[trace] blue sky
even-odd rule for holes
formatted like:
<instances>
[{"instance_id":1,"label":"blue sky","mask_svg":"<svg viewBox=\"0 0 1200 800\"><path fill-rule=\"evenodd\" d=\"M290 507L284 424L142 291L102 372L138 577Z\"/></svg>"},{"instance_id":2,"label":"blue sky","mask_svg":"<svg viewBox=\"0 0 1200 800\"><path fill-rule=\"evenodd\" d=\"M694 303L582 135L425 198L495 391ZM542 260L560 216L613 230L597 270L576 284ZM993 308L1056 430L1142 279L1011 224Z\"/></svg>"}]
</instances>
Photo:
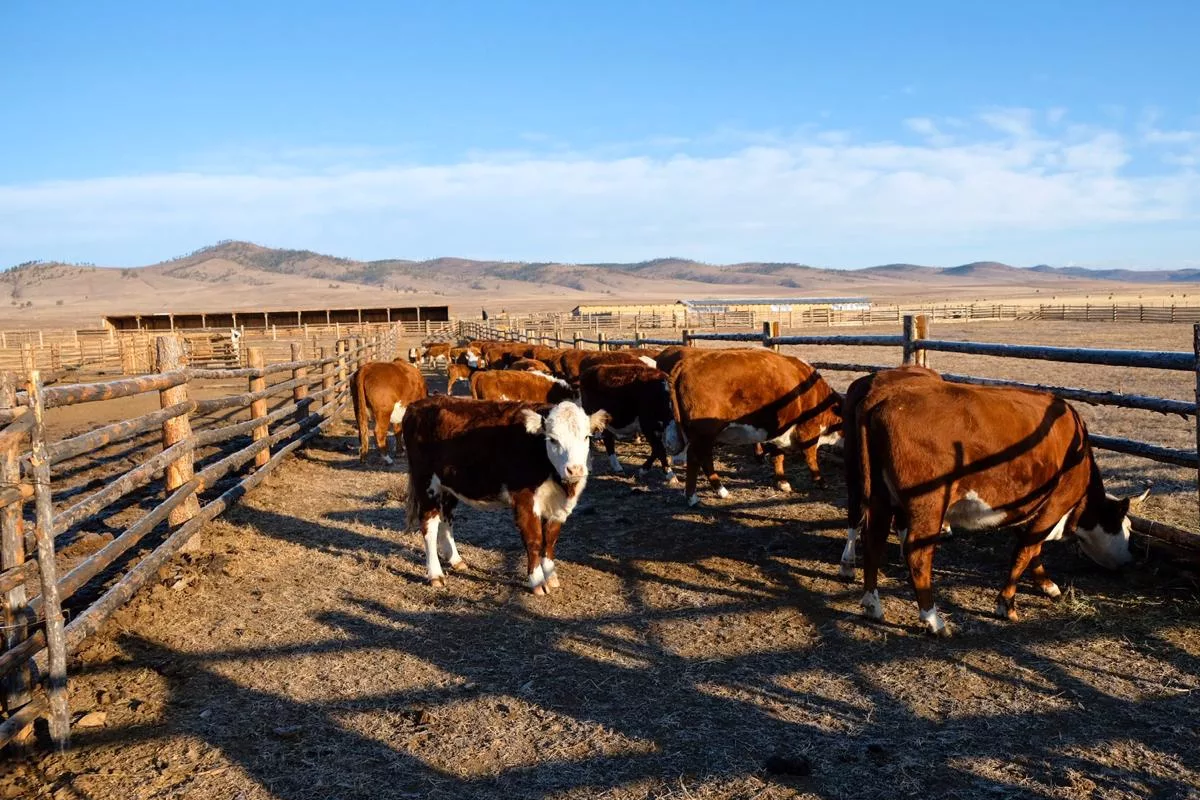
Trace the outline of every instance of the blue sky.
<instances>
[{"instance_id":1,"label":"blue sky","mask_svg":"<svg viewBox=\"0 0 1200 800\"><path fill-rule=\"evenodd\" d=\"M990 258L1017 263L1200 267L1200 59L1192 38L1200 27L1200 2L847 3L675 2L582 4L525 2L306 2L50 3L10 0L0 5L0 266L37 258L121 265L152 263L228 237L361 258L458 256L530 260L607 261L677 255L709 261L784 260L847 268L901 261L942 265Z\"/></svg>"}]
</instances>

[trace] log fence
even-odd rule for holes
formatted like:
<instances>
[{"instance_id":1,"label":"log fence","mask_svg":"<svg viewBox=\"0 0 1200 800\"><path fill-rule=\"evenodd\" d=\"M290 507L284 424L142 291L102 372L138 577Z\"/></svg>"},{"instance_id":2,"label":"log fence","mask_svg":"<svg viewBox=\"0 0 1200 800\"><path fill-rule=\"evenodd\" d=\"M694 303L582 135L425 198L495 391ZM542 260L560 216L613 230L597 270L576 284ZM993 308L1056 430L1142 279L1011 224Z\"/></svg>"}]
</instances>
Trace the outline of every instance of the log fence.
<instances>
[{"instance_id":1,"label":"log fence","mask_svg":"<svg viewBox=\"0 0 1200 800\"><path fill-rule=\"evenodd\" d=\"M1056 347L930 339L928 319L915 314L903 318L901 335L814 334L810 335L779 335L777 323L764 322L761 332L699 332L683 329L680 338L650 338L637 334L632 338L619 339L598 335L590 339L577 330L570 338L540 334L534 331L517 332L486 327L474 322L460 322L460 335L466 338L507 340L585 349L589 344L599 350L646 346L689 346L698 341L756 344L774 349L784 346L822 346L893 347L901 349L900 363L927 365L928 351L1109 366L1196 372L1196 400L1181 400L943 373L942 378L950 382L1040 390L1073 401L1197 418L1197 402L1200 398L1200 320L1194 324L1194 352L1174 352ZM1158 462L1197 470L1197 491L1200 498L1200 421L1197 421L1197 450L1171 448L1131 439L1088 433L1093 447ZM1200 549L1200 534L1136 516L1131 518L1135 530L1150 539L1194 550ZM858 373L876 372L894 367L888 364L862 364L809 359L818 370Z\"/></svg>"},{"instance_id":2,"label":"log fence","mask_svg":"<svg viewBox=\"0 0 1200 800\"><path fill-rule=\"evenodd\" d=\"M70 721L66 695L68 658L122 605L157 575L160 568L195 541L196 532L265 479L291 453L319 434L350 406L349 374L359 362L396 353L404 328L397 324L380 333L315 349L313 358L305 358L305 344L290 343L283 361L271 363L257 347L247 349L248 366L225 369L189 367L183 338L168 334L157 339L155 357L160 373L91 384L46 386L37 368L20 378L9 372L0 373L0 607L0 747L29 738L35 720L46 717L52 742L61 747L68 742ZM131 397L157 392L157 410L52 442L46 419L47 409ZM106 448L130 446L121 456L138 462L120 475L73 478L76 462L96 463ZM250 391L198 401L193 390L204 381L246 379ZM62 553L67 544L89 535L98 546L82 559ZM115 535L96 535L96 530L117 530Z\"/></svg>"}]
</instances>

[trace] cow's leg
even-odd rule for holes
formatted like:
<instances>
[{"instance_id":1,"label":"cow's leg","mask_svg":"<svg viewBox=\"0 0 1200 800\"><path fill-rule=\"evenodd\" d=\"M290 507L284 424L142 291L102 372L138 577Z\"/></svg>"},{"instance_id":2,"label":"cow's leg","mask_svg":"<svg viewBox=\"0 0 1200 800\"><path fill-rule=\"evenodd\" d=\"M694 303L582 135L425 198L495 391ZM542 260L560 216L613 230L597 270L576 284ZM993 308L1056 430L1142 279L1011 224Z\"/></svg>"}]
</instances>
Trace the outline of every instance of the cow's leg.
<instances>
[{"instance_id":1,"label":"cow's leg","mask_svg":"<svg viewBox=\"0 0 1200 800\"><path fill-rule=\"evenodd\" d=\"M766 454L766 448L762 442L758 442L753 445L753 453L756 461L760 464L764 462Z\"/></svg>"},{"instance_id":2,"label":"cow's leg","mask_svg":"<svg viewBox=\"0 0 1200 800\"><path fill-rule=\"evenodd\" d=\"M844 579L853 580L855 576L856 554L856 545L861 524L857 525L852 525L847 527L847 534L846 541L840 561L839 568L839 575Z\"/></svg>"},{"instance_id":3,"label":"cow's leg","mask_svg":"<svg viewBox=\"0 0 1200 800\"><path fill-rule=\"evenodd\" d=\"M871 496L871 508L864 533L864 565L863 576L864 594L861 601L865 614L871 619L882 621L884 617L882 605L878 590L878 574L883 562L892 512L889 499L884 492Z\"/></svg>"},{"instance_id":4,"label":"cow's leg","mask_svg":"<svg viewBox=\"0 0 1200 800\"><path fill-rule=\"evenodd\" d=\"M608 457L611 470L614 474L623 474L624 471L620 462L615 453L615 437L613 433L606 428L601 435L605 450Z\"/></svg>"},{"instance_id":5,"label":"cow's leg","mask_svg":"<svg viewBox=\"0 0 1200 800\"><path fill-rule=\"evenodd\" d=\"M772 462L773 470L776 486L780 491L789 492L793 489L786 477L784 469L785 455L781 450L772 454Z\"/></svg>"},{"instance_id":6,"label":"cow's leg","mask_svg":"<svg viewBox=\"0 0 1200 800\"><path fill-rule=\"evenodd\" d=\"M441 516L437 507L421 513L421 521L427 565L427 577L432 586L441 587L445 585L444 574L438 556L438 540Z\"/></svg>"},{"instance_id":7,"label":"cow's leg","mask_svg":"<svg viewBox=\"0 0 1200 800\"><path fill-rule=\"evenodd\" d=\"M818 488L825 488L826 484L820 472L818 460L818 445L814 442L813 444L803 449L802 452L806 465L809 471L813 485Z\"/></svg>"},{"instance_id":8,"label":"cow's leg","mask_svg":"<svg viewBox=\"0 0 1200 800\"><path fill-rule=\"evenodd\" d=\"M932 562L936 543L940 535L941 518L930 509L912 510L909 521L910 528L905 544L904 553L909 569L911 584L916 595L921 620L933 634L940 636L950 636L950 629L935 604L932 586ZM882 535L886 537L887 528L884 526Z\"/></svg>"},{"instance_id":9,"label":"cow's leg","mask_svg":"<svg viewBox=\"0 0 1200 800\"><path fill-rule=\"evenodd\" d=\"M557 575L554 559L556 543L563 523L549 520L543 520L544 548L541 563L547 589L555 589L560 588L560 581Z\"/></svg>"},{"instance_id":10,"label":"cow's leg","mask_svg":"<svg viewBox=\"0 0 1200 800\"><path fill-rule=\"evenodd\" d=\"M1040 554L1043 542L1042 536L1026 534L1021 536L1015 549L1008 579L997 598L995 612L998 617L1016 622L1019 618L1015 605L1015 596L1019 579L1033 559L1040 559Z\"/></svg>"},{"instance_id":11,"label":"cow's leg","mask_svg":"<svg viewBox=\"0 0 1200 800\"><path fill-rule=\"evenodd\" d=\"M452 569L456 571L466 570L467 566L457 549L453 534L453 514L458 502L454 497L447 497L442 503L442 517L438 535L438 552L440 557L446 559Z\"/></svg>"},{"instance_id":12,"label":"cow's leg","mask_svg":"<svg viewBox=\"0 0 1200 800\"><path fill-rule=\"evenodd\" d=\"M390 454L387 442L387 436L391 425L388 414L381 414L377 413L375 416L374 432L376 445L385 462L389 465L393 463L393 459Z\"/></svg>"},{"instance_id":13,"label":"cow's leg","mask_svg":"<svg viewBox=\"0 0 1200 800\"><path fill-rule=\"evenodd\" d=\"M702 465L707 475L711 487L717 494L722 499L729 497L729 492L723 485L720 478L715 469L712 443L707 443L701 454Z\"/></svg>"},{"instance_id":14,"label":"cow's leg","mask_svg":"<svg viewBox=\"0 0 1200 800\"><path fill-rule=\"evenodd\" d=\"M533 508L533 492L524 491L514 498L514 520L526 547L528 584L533 594L538 595L546 594L545 576L541 561L544 548L542 519Z\"/></svg>"},{"instance_id":15,"label":"cow's leg","mask_svg":"<svg viewBox=\"0 0 1200 800\"><path fill-rule=\"evenodd\" d=\"M698 454L699 450L698 437L693 436L687 446L687 453L685 487L685 496L690 507L698 504L697 486L700 461Z\"/></svg>"},{"instance_id":16,"label":"cow's leg","mask_svg":"<svg viewBox=\"0 0 1200 800\"><path fill-rule=\"evenodd\" d=\"M398 456L403 452L402 427L400 424L391 424L390 427L393 439L392 450L393 457Z\"/></svg>"},{"instance_id":17,"label":"cow's leg","mask_svg":"<svg viewBox=\"0 0 1200 800\"><path fill-rule=\"evenodd\" d=\"M1054 599L1058 599L1062 593L1059 587L1049 576L1044 566L1042 558L1042 554L1039 547L1037 555L1032 559L1031 564L1035 581L1043 593L1048 597Z\"/></svg>"}]
</instances>

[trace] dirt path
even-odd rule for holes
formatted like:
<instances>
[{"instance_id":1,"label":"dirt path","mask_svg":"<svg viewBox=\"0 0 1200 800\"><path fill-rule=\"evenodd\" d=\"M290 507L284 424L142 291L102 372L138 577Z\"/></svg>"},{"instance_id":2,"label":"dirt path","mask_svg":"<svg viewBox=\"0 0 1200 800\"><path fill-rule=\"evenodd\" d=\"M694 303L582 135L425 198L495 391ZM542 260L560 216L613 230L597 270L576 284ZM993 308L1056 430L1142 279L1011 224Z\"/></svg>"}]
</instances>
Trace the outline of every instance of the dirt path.
<instances>
[{"instance_id":1,"label":"dirt path","mask_svg":"<svg viewBox=\"0 0 1200 800\"><path fill-rule=\"evenodd\" d=\"M0 798L268 798L903 797L922 791L940 796L1191 797L1200 783L1197 602L1189 577L1145 563L1118 577L1099 572L1065 545L1049 550L1048 566L1068 596L1058 605L1022 590L1023 621L1009 625L987 617L1011 542L1006 536L952 539L937 555L937 590L959 632L949 643L920 634L910 593L894 565L883 588L889 625L869 625L858 613L859 589L836 579L843 518L841 480L818 491L790 464L795 493L784 496L769 488L768 470L734 451L725 455L733 496L693 511L658 480L596 475L560 543L561 592L544 599L527 595L518 576L523 550L507 516L463 509L456 532L471 571L452 574L445 591L425 586L419 537L404 533L396 490L404 470L357 464L348 425L339 425L203 535L203 550L190 563L173 566L107 626L73 671L72 709L106 714L102 727L76 728L73 751L0 763ZM783 766L810 776L772 776L773 755L791 760Z\"/></svg>"}]
</instances>

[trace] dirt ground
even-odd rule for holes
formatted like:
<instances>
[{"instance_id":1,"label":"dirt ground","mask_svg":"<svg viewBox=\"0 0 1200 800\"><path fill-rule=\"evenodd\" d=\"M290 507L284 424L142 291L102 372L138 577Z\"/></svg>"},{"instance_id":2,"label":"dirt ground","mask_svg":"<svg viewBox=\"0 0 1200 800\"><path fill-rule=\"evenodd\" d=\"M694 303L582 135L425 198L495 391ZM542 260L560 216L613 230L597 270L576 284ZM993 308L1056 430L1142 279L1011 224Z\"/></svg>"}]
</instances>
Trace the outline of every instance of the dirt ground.
<instances>
[{"instance_id":1,"label":"dirt ground","mask_svg":"<svg viewBox=\"0 0 1200 800\"><path fill-rule=\"evenodd\" d=\"M741 798L1006 797L1196 797L1200 779L1196 693L1200 686L1197 576L1153 557L1117 575L1095 568L1066 543L1047 546L1047 567L1066 595L1054 603L1022 583L1018 624L989 616L1012 542L1006 534L959 535L944 544L935 560L937 593L957 632L948 642L924 636L893 544L883 591L887 623L868 623L857 608L861 589L836 578L844 528L844 489L833 460L823 462L830 488L813 490L804 470L788 464L795 493L771 489L768 468L731 449L720 463L733 495L693 509L654 472L645 480L607 474L604 456L559 544L561 592L531 597L521 583L522 546L507 515L461 509L455 531L470 570L450 575L446 590L426 586L420 538L403 530L403 463L359 465L350 424L339 423L203 534L200 552L168 568L106 627L72 665L71 708L97 724L74 729L74 748L65 754L38 753L0 763L0 797L108 800L143 798ZM644 448L628 445L620 450L626 467L639 463Z\"/></svg>"}]
</instances>

